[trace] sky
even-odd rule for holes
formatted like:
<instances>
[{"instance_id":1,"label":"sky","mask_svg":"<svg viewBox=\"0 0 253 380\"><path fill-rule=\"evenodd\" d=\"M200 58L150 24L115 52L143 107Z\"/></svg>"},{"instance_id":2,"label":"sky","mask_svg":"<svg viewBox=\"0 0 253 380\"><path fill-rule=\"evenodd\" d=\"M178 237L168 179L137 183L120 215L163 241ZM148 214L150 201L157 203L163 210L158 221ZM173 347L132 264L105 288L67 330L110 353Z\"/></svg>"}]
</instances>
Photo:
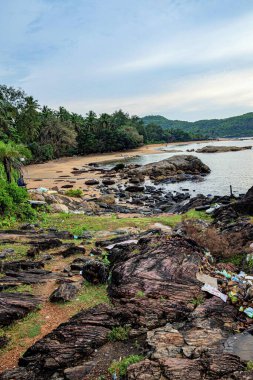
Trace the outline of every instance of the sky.
<instances>
[{"instance_id":1,"label":"sky","mask_svg":"<svg viewBox=\"0 0 253 380\"><path fill-rule=\"evenodd\" d=\"M63 105L70 111L85 115L90 109L99 114L105 112L110 113L120 108L132 115L162 115L170 119L192 120L228 117L253 111L253 0L7 0L0 0L0 83L23 89L42 104L55 108Z\"/></svg>"}]
</instances>

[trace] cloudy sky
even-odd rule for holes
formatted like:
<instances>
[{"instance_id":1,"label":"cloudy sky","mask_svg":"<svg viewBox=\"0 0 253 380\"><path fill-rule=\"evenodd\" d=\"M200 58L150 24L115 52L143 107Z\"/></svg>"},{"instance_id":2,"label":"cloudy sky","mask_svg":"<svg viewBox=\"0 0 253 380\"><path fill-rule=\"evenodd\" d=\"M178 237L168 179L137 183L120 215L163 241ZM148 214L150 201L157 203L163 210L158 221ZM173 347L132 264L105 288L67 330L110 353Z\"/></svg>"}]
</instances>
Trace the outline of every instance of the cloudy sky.
<instances>
[{"instance_id":1,"label":"cloudy sky","mask_svg":"<svg viewBox=\"0 0 253 380\"><path fill-rule=\"evenodd\" d=\"M253 0L7 0L0 0L0 83L20 87L44 104L56 108L61 105L74 112L84 114L91 109L98 113L111 112L120 108L132 114L144 115L151 114L161 114L171 119L196 120L206 118L219 118L253 111Z\"/></svg>"}]
</instances>

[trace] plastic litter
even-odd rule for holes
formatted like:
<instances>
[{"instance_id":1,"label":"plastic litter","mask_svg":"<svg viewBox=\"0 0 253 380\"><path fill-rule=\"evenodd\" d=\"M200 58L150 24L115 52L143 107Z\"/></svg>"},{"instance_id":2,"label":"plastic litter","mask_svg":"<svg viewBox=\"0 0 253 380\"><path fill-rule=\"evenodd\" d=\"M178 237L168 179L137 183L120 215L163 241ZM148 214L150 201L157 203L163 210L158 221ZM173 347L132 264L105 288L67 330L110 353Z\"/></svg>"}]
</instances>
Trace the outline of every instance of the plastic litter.
<instances>
[{"instance_id":1,"label":"plastic litter","mask_svg":"<svg viewBox=\"0 0 253 380\"><path fill-rule=\"evenodd\" d=\"M35 190L39 193L44 193L48 192L48 189L43 187L40 187Z\"/></svg>"},{"instance_id":2,"label":"plastic litter","mask_svg":"<svg viewBox=\"0 0 253 380\"><path fill-rule=\"evenodd\" d=\"M216 271L217 274L221 274L222 275L228 279L232 278L231 277L231 274L230 274L225 270L221 271Z\"/></svg>"},{"instance_id":3,"label":"plastic litter","mask_svg":"<svg viewBox=\"0 0 253 380\"><path fill-rule=\"evenodd\" d=\"M218 285L217 280L216 278L210 276L203 273L198 272L196 275L197 280L198 280L203 283L206 284L207 284L217 289L218 289Z\"/></svg>"},{"instance_id":4,"label":"plastic litter","mask_svg":"<svg viewBox=\"0 0 253 380\"><path fill-rule=\"evenodd\" d=\"M248 317L253 318L253 308L251 307L249 307L245 309L244 312Z\"/></svg>"},{"instance_id":5,"label":"plastic litter","mask_svg":"<svg viewBox=\"0 0 253 380\"><path fill-rule=\"evenodd\" d=\"M225 303L227 300L228 296L222 293L217 289L207 284L206 284L201 288L204 292L205 291L213 295L218 297L224 301Z\"/></svg>"}]
</instances>

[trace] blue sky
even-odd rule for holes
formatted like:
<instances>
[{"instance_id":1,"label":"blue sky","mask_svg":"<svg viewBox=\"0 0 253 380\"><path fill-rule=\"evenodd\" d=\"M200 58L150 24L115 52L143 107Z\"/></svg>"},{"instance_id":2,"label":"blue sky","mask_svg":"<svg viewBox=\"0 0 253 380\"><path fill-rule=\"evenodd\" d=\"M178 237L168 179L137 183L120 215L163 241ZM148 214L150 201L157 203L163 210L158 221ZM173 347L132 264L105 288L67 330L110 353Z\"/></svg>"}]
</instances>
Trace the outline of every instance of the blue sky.
<instances>
[{"instance_id":1,"label":"blue sky","mask_svg":"<svg viewBox=\"0 0 253 380\"><path fill-rule=\"evenodd\" d=\"M129 113L138 115L161 114L172 119L194 120L214 117L219 118L253 111L253 0L7 0L0 0L0 83L20 87L44 104L57 108L61 105L74 112L84 114L91 109L98 113L111 112L120 108Z\"/></svg>"}]
</instances>

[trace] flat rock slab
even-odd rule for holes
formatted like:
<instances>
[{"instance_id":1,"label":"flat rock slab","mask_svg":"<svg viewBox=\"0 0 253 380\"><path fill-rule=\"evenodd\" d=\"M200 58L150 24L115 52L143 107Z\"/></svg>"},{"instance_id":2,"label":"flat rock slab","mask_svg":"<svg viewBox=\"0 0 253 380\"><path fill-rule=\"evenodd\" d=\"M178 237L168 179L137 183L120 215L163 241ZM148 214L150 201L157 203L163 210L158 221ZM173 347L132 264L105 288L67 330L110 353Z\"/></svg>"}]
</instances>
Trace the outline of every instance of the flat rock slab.
<instances>
[{"instance_id":1,"label":"flat rock slab","mask_svg":"<svg viewBox=\"0 0 253 380\"><path fill-rule=\"evenodd\" d=\"M33 284L44 283L49 279L53 279L58 277L59 276L55 274L49 271L48 271L41 269L33 269L31 270L15 272L9 271L11 272L6 272L6 276L1 278L0 279L0 290L3 290L9 287L20 286L18 285L29 284Z\"/></svg>"},{"instance_id":2,"label":"flat rock slab","mask_svg":"<svg viewBox=\"0 0 253 380\"><path fill-rule=\"evenodd\" d=\"M226 352L239 356L241 360L249 361L253 361L253 337L251 334L247 333L242 333L244 334L237 334L233 336L229 337L225 343L225 352Z\"/></svg>"},{"instance_id":3,"label":"flat rock slab","mask_svg":"<svg viewBox=\"0 0 253 380\"><path fill-rule=\"evenodd\" d=\"M0 326L7 326L16 320L24 317L30 312L34 310L39 305L40 299L34 296L27 293L0 293Z\"/></svg>"}]
</instances>

